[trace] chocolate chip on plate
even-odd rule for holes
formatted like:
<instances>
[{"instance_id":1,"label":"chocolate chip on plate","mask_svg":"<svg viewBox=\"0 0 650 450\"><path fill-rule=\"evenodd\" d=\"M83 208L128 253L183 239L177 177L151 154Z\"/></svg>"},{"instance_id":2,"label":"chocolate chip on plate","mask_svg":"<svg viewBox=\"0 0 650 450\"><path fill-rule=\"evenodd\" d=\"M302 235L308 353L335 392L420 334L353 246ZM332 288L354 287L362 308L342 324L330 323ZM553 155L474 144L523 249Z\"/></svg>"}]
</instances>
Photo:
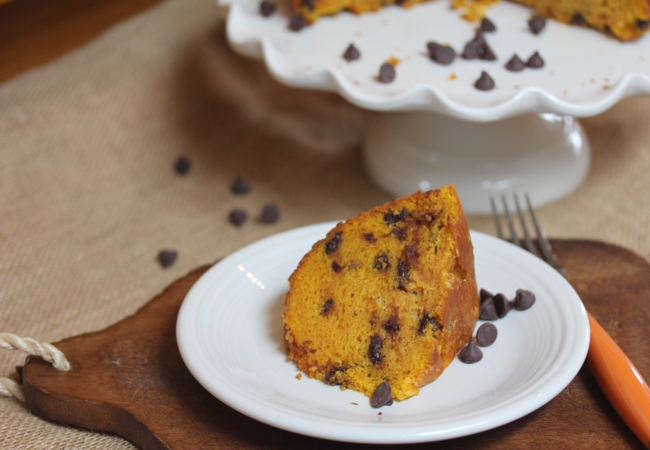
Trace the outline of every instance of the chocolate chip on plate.
<instances>
[{"instance_id":1,"label":"chocolate chip on plate","mask_svg":"<svg viewBox=\"0 0 650 450\"><path fill-rule=\"evenodd\" d=\"M494 80L484 71L482 71L480 78L476 81L474 85L476 89L484 91L492 90L495 86Z\"/></svg>"},{"instance_id":2,"label":"chocolate chip on plate","mask_svg":"<svg viewBox=\"0 0 650 450\"><path fill-rule=\"evenodd\" d=\"M240 227L246 222L247 218L247 214L245 210L240 208L239 208L232 210L229 215L229 221L233 224L238 227Z\"/></svg>"},{"instance_id":3,"label":"chocolate chip on plate","mask_svg":"<svg viewBox=\"0 0 650 450\"><path fill-rule=\"evenodd\" d=\"M526 64L517 56L519 55L514 54L512 58L506 63L505 68L510 71L523 71L526 66Z\"/></svg>"},{"instance_id":4,"label":"chocolate chip on plate","mask_svg":"<svg viewBox=\"0 0 650 450\"><path fill-rule=\"evenodd\" d=\"M251 191L251 186L248 181L241 177L237 177L231 186L231 192L237 195L242 195L247 193Z\"/></svg>"},{"instance_id":5,"label":"chocolate chip on plate","mask_svg":"<svg viewBox=\"0 0 650 450\"><path fill-rule=\"evenodd\" d=\"M544 61L541 57L537 51L526 61L526 66L530 68L540 68L544 66Z\"/></svg>"},{"instance_id":6,"label":"chocolate chip on plate","mask_svg":"<svg viewBox=\"0 0 650 450\"><path fill-rule=\"evenodd\" d=\"M280 210L278 206L272 203L270 203L263 206L260 218L260 220L263 223L270 224L275 223L279 220L280 214Z\"/></svg>"},{"instance_id":7,"label":"chocolate chip on plate","mask_svg":"<svg viewBox=\"0 0 650 450\"><path fill-rule=\"evenodd\" d=\"M185 156L181 156L175 161L174 165L174 169L177 174L182 175L186 175L190 172L191 168L191 162L189 158Z\"/></svg>"},{"instance_id":8,"label":"chocolate chip on plate","mask_svg":"<svg viewBox=\"0 0 650 450\"><path fill-rule=\"evenodd\" d=\"M346 61L350 62L351 61L360 59L361 55L359 51L354 45L355 44L351 43L350 44L345 51L343 55L343 57Z\"/></svg>"},{"instance_id":9,"label":"chocolate chip on plate","mask_svg":"<svg viewBox=\"0 0 650 450\"><path fill-rule=\"evenodd\" d=\"M533 34L537 35L542 31L546 24L546 18L542 16L536 15L534 15L528 22L529 28Z\"/></svg>"},{"instance_id":10,"label":"chocolate chip on plate","mask_svg":"<svg viewBox=\"0 0 650 450\"><path fill-rule=\"evenodd\" d=\"M288 28L292 31L296 31L295 32L299 31L308 25L308 23L306 19L300 14L295 14L290 17Z\"/></svg>"},{"instance_id":11,"label":"chocolate chip on plate","mask_svg":"<svg viewBox=\"0 0 650 450\"><path fill-rule=\"evenodd\" d=\"M479 346L486 347L492 345L495 341L497 337L498 333L497 327L491 323L484 323L478 328L476 335L477 342Z\"/></svg>"},{"instance_id":12,"label":"chocolate chip on plate","mask_svg":"<svg viewBox=\"0 0 650 450\"><path fill-rule=\"evenodd\" d=\"M389 63L385 63L381 65L379 71L378 80L383 83L388 83L393 82L396 76L396 72L393 65Z\"/></svg>"},{"instance_id":13,"label":"chocolate chip on plate","mask_svg":"<svg viewBox=\"0 0 650 450\"><path fill-rule=\"evenodd\" d=\"M479 58L483 60L493 61L497 59L497 58L490 46L489 46L487 42L486 41L483 45L483 50L482 54L479 55Z\"/></svg>"},{"instance_id":14,"label":"chocolate chip on plate","mask_svg":"<svg viewBox=\"0 0 650 450\"><path fill-rule=\"evenodd\" d=\"M463 58L468 60L477 59L482 55L483 51L484 40L479 40L475 38L466 43L462 56Z\"/></svg>"},{"instance_id":15,"label":"chocolate chip on plate","mask_svg":"<svg viewBox=\"0 0 650 450\"><path fill-rule=\"evenodd\" d=\"M276 8L276 5L272 2L265 0L260 3L260 14L264 17L268 17L274 13Z\"/></svg>"},{"instance_id":16,"label":"chocolate chip on plate","mask_svg":"<svg viewBox=\"0 0 650 450\"><path fill-rule=\"evenodd\" d=\"M177 258L177 251L170 249L164 249L159 252L157 259L162 268L167 268L173 265Z\"/></svg>"},{"instance_id":17,"label":"chocolate chip on plate","mask_svg":"<svg viewBox=\"0 0 650 450\"><path fill-rule=\"evenodd\" d=\"M536 299L535 295L531 291L522 289L518 289L516 292L516 296L514 302L514 308L520 311L526 310L532 307Z\"/></svg>"},{"instance_id":18,"label":"chocolate chip on plate","mask_svg":"<svg viewBox=\"0 0 650 450\"><path fill-rule=\"evenodd\" d=\"M484 32L492 32L496 31L496 27L493 22L486 17L484 17L481 22L480 26L480 30Z\"/></svg>"},{"instance_id":19,"label":"chocolate chip on plate","mask_svg":"<svg viewBox=\"0 0 650 450\"><path fill-rule=\"evenodd\" d=\"M456 52L452 47L433 42L427 42L427 48L429 52L430 59L440 64L444 65L448 65L452 63L456 57Z\"/></svg>"},{"instance_id":20,"label":"chocolate chip on plate","mask_svg":"<svg viewBox=\"0 0 650 450\"><path fill-rule=\"evenodd\" d=\"M483 355L482 351L478 347L475 339L473 339L459 352L458 357L461 362L468 364L476 363L482 359Z\"/></svg>"},{"instance_id":21,"label":"chocolate chip on plate","mask_svg":"<svg viewBox=\"0 0 650 450\"><path fill-rule=\"evenodd\" d=\"M391 387L389 383L385 381L378 386L375 390L371 398L370 403L373 408L379 408L383 406L388 406L392 405L393 401L392 392Z\"/></svg>"},{"instance_id":22,"label":"chocolate chip on plate","mask_svg":"<svg viewBox=\"0 0 650 450\"><path fill-rule=\"evenodd\" d=\"M494 306L498 317L501 318L505 317L508 313L513 307L514 305L506 298L504 294L500 293L493 297Z\"/></svg>"},{"instance_id":23,"label":"chocolate chip on plate","mask_svg":"<svg viewBox=\"0 0 650 450\"><path fill-rule=\"evenodd\" d=\"M495 295L485 289L481 288L479 293L480 295L480 299L481 303L488 298L492 298Z\"/></svg>"},{"instance_id":24,"label":"chocolate chip on plate","mask_svg":"<svg viewBox=\"0 0 650 450\"><path fill-rule=\"evenodd\" d=\"M492 298L488 298L482 302L480 308L480 312L479 319L484 320L496 320L499 318L496 310L494 302Z\"/></svg>"}]
</instances>

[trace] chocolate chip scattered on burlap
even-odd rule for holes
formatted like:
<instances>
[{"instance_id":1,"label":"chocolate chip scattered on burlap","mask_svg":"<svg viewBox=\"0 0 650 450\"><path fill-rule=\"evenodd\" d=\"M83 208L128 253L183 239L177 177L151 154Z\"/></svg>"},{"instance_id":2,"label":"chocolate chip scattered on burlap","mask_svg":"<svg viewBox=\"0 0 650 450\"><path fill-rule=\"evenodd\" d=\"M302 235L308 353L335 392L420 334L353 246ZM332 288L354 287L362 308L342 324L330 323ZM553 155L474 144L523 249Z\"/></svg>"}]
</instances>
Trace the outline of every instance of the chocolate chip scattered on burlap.
<instances>
[{"instance_id":1,"label":"chocolate chip scattered on burlap","mask_svg":"<svg viewBox=\"0 0 650 450\"><path fill-rule=\"evenodd\" d=\"M546 24L546 18L542 16L536 15L534 15L528 22L529 29L530 29L533 34L538 35L544 28Z\"/></svg>"},{"instance_id":2,"label":"chocolate chip scattered on burlap","mask_svg":"<svg viewBox=\"0 0 650 450\"><path fill-rule=\"evenodd\" d=\"M300 14L295 14L290 17L288 28L292 31L296 32L301 30L308 25L308 23L306 19Z\"/></svg>"},{"instance_id":3,"label":"chocolate chip scattered on burlap","mask_svg":"<svg viewBox=\"0 0 650 450\"><path fill-rule=\"evenodd\" d=\"M535 68L535 69L543 67L545 63L537 51L526 61L526 66L530 68Z\"/></svg>"},{"instance_id":4,"label":"chocolate chip scattered on burlap","mask_svg":"<svg viewBox=\"0 0 650 450\"><path fill-rule=\"evenodd\" d=\"M481 75L474 85L476 89L484 91L492 90L495 86L494 80L488 75L486 71L482 71Z\"/></svg>"},{"instance_id":5,"label":"chocolate chip scattered on burlap","mask_svg":"<svg viewBox=\"0 0 650 450\"><path fill-rule=\"evenodd\" d=\"M508 313L513 307L514 305L508 300L504 294L498 293L500 294L495 295L492 300L493 300L496 312L498 317L501 318L505 317Z\"/></svg>"},{"instance_id":6,"label":"chocolate chip scattered on burlap","mask_svg":"<svg viewBox=\"0 0 650 450\"><path fill-rule=\"evenodd\" d=\"M459 352L458 356L459 360L464 363L469 364L475 363L481 360L483 356L483 354L479 347L478 347L475 339L473 339Z\"/></svg>"},{"instance_id":7,"label":"chocolate chip scattered on burlap","mask_svg":"<svg viewBox=\"0 0 650 450\"><path fill-rule=\"evenodd\" d=\"M395 80L396 74L395 67L389 63L385 63L380 66L379 72L378 79L381 83L390 83Z\"/></svg>"},{"instance_id":8,"label":"chocolate chip scattered on burlap","mask_svg":"<svg viewBox=\"0 0 650 450\"><path fill-rule=\"evenodd\" d=\"M264 17L268 17L274 13L276 9L276 5L272 2L265 0L260 3L260 14Z\"/></svg>"},{"instance_id":9,"label":"chocolate chip scattered on burlap","mask_svg":"<svg viewBox=\"0 0 650 450\"><path fill-rule=\"evenodd\" d=\"M231 192L237 195L242 195L251 192L251 186L248 181L241 177L237 177L231 186Z\"/></svg>"},{"instance_id":10,"label":"chocolate chip scattered on burlap","mask_svg":"<svg viewBox=\"0 0 650 450\"><path fill-rule=\"evenodd\" d=\"M486 347L492 345L495 341L497 337L498 333L497 327L491 323L483 323L478 329L476 335L477 342L479 346Z\"/></svg>"},{"instance_id":11,"label":"chocolate chip scattered on burlap","mask_svg":"<svg viewBox=\"0 0 650 450\"><path fill-rule=\"evenodd\" d=\"M348 62L360 59L361 55L359 51L354 45L355 44L351 43L350 44L345 51L343 55L343 58Z\"/></svg>"},{"instance_id":12,"label":"chocolate chip scattered on burlap","mask_svg":"<svg viewBox=\"0 0 650 450\"><path fill-rule=\"evenodd\" d=\"M166 249L159 251L157 259L161 267L165 269L172 266L175 262L177 258L177 251L172 249Z\"/></svg>"},{"instance_id":13,"label":"chocolate chip scattered on burlap","mask_svg":"<svg viewBox=\"0 0 650 450\"><path fill-rule=\"evenodd\" d=\"M232 210L229 215L229 221L234 225L238 227L241 227L246 221L248 216L245 210L240 208L239 208Z\"/></svg>"},{"instance_id":14,"label":"chocolate chip scattered on burlap","mask_svg":"<svg viewBox=\"0 0 650 450\"><path fill-rule=\"evenodd\" d=\"M515 72L524 70L526 66L526 64L519 58L517 54L514 54L512 58L506 63L505 68L510 71L515 71Z\"/></svg>"},{"instance_id":15,"label":"chocolate chip scattered on burlap","mask_svg":"<svg viewBox=\"0 0 650 450\"><path fill-rule=\"evenodd\" d=\"M496 27L492 21L486 17L484 17L481 22L480 26L480 30L484 32L492 32L496 31Z\"/></svg>"},{"instance_id":16,"label":"chocolate chip scattered on burlap","mask_svg":"<svg viewBox=\"0 0 650 450\"><path fill-rule=\"evenodd\" d=\"M480 307L480 312L479 319L484 320L496 320L499 318L496 310L494 302L492 298L488 298L483 301Z\"/></svg>"},{"instance_id":17,"label":"chocolate chip scattered on burlap","mask_svg":"<svg viewBox=\"0 0 650 450\"><path fill-rule=\"evenodd\" d=\"M267 203L269 204L264 205L261 212L260 219L261 222L267 224L271 224L275 223L279 220L280 216L280 210L277 205L272 203Z\"/></svg>"},{"instance_id":18,"label":"chocolate chip scattered on burlap","mask_svg":"<svg viewBox=\"0 0 650 450\"><path fill-rule=\"evenodd\" d=\"M455 60L456 56L456 52L452 47L434 42L428 42L427 47L429 54L430 59L440 64L445 65L449 65Z\"/></svg>"},{"instance_id":19,"label":"chocolate chip scattered on burlap","mask_svg":"<svg viewBox=\"0 0 650 450\"><path fill-rule=\"evenodd\" d=\"M516 290L516 296L514 302L514 308L520 311L526 310L533 306L535 302L536 298L533 292L527 290L521 289Z\"/></svg>"},{"instance_id":20,"label":"chocolate chip scattered on burlap","mask_svg":"<svg viewBox=\"0 0 650 450\"><path fill-rule=\"evenodd\" d=\"M373 393L371 398L370 403L373 408L379 408L383 406L388 406L392 405L393 401L392 392L391 387L389 383L385 381L378 386Z\"/></svg>"},{"instance_id":21,"label":"chocolate chip scattered on burlap","mask_svg":"<svg viewBox=\"0 0 650 450\"><path fill-rule=\"evenodd\" d=\"M175 161L174 165L174 169L177 174L182 175L188 175L191 169L191 162L189 158L185 156L181 156Z\"/></svg>"}]
</instances>

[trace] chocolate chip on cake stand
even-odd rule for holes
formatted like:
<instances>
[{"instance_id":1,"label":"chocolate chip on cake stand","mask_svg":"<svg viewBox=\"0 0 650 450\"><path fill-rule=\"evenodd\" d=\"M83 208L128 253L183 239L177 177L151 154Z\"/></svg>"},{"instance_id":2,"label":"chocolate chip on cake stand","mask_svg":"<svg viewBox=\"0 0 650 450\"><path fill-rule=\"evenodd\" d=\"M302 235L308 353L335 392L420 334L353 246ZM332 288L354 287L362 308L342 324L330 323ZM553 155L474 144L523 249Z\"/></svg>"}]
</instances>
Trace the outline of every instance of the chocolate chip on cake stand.
<instances>
[{"instance_id":1,"label":"chocolate chip on cake stand","mask_svg":"<svg viewBox=\"0 0 650 450\"><path fill-rule=\"evenodd\" d=\"M546 18L542 16L536 15L534 15L528 22L529 28L532 33L536 35L538 35L544 28L546 24Z\"/></svg>"},{"instance_id":2,"label":"chocolate chip on cake stand","mask_svg":"<svg viewBox=\"0 0 650 450\"><path fill-rule=\"evenodd\" d=\"M394 65L389 63L383 63L380 67L378 76L377 78L379 82L384 83L390 83L395 80L396 75L396 71Z\"/></svg>"},{"instance_id":3,"label":"chocolate chip on cake stand","mask_svg":"<svg viewBox=\"0 0 650 450\"><path fill-rule=\"evenodd\" d=\"M538 68L542 68L545 64L543 59L541 57L537 51L527 60L526 65L527 67L536 69Z\"/></svg>"},{"instance_id":4,"label":"chocolate chip on cake stand","mask_svg":"<svg viewBox=\"0 0 650 450\"><path fill-rule=\"evenodd\" d=\"M265 0L263 0L260 4L260 14L264 17L268 17L272 15L275 11L276 7L275 3Z\"/></svg>"},{"instance_id":5,"label":"chocolate chip on cake stand","mask_svg":"<svg viewBox=\"0 0 650 450\"><path fill-rule=\"evenodd\" d=\"M495 86L495 82L489 75L486 71L482 71L481 76L476 81L474 85L476 89L484 91L492 90Z\"/></svg>"},{"instance_id":6,"label":"chocolate chip on cake stand","mask_svg":"<svg viewBox=\"0 0 650 450\"><path fill-rule=\"evenodd\" d=\"M361 55L359 51L354 45L352 42L347 48L344 53L343 56L344 59L349 62L354 61L360 59Z\"/></svg>"}]
</instances>

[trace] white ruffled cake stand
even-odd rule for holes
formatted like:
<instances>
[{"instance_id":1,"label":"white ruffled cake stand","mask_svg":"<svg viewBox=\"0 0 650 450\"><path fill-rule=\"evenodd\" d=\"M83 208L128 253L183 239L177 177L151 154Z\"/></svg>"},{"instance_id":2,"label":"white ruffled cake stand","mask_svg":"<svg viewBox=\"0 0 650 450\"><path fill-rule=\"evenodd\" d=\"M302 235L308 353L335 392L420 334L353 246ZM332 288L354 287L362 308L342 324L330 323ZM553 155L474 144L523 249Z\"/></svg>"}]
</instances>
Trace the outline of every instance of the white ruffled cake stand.
<instances>
[{"instance_id":1,"label":"white ruffled cake stand","mask_svg":"<svg viewBox=\"0 0 650 450\"><path fill-rule=\"evenodd\" d=\"M266 18L259 13L259 0L221 0L229 9L227 24L228 39L235 52L264 60L271 75L279 82L294 87L336 92L359 107L382 112L369 129L364 147L366 167L371 178L386 191L398 196L451 183L455 184L467 213L489 213L489 196L527 191L536 207L562 197L576 189L586 179L590 157L589 143L575 117L591 116L606 110L624 97L650 93L650 36L626 44L596 31L549 21L539 35L532 34L526 25L532 10L509 2L498 3L486 11L498 30L484 35L497 57L496 61L456 59L451 65L439 65L429 59L425 43L432 41L450 45L459 53L475 33L476 25L462 19L447 1L437 0L406 9L392 5L376 13L357 15L346 13L319 19L316 23L297 32L289 31L287 6L278 2L278 11ZM510 72L503 67L515 53L524 61L537 50L545 61L544 68ZM376 80L380 65L392 58L397 60L395 81L383 84ZM497 84L492 91L478 91L473 84L485 70ZM350 63L341 57L351 42L360 50L361 58Z\"/></svg>"}]
</instances>

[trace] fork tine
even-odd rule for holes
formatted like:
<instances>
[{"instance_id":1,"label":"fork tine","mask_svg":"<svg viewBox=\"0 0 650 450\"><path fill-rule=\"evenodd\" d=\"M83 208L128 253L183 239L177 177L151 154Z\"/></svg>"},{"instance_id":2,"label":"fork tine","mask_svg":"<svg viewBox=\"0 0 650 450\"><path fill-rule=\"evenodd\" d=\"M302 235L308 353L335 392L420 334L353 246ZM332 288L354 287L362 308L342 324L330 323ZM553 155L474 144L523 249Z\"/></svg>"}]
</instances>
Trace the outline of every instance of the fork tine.
<instances>
[{"instance_id":1,"label":"fork tine","mask_svg":"<svg viewBox=\"0 0 650 450\"><path fill-rule=\"evenodd\" d=\"M498 214L494 199L491 195L490 200L492 211L493 216L496 227L498 237L501 239L505 240L505 239L498 216Z\"/></svg>"},{"instance_id":2,"label":"fork tine","mask_svg":"<svg viewBox=\"0 0 650 450\"><path fill-rule=\"evenodd\" d=\"M543 255L543 259L560 273L563 275L566 273L566 269L561 265L553 251L549 241L541 227L535 213L528 195L526 192L525 196L529 212L536 230L538 244Z\"/></svg>"},{"instance_id":3,"label":"fork tine","mask_svg":"<svg viewBox=\"0 0 650 450\"><path fill-rule=\"evenodd\" d=\"M528 251L539 257L541 257L537 249L533 243L529 234L525 219L521 209L517 194L513 194L515 202L517 213L518 214L522 230L523 230L525 246Z\"/></svg>"},{"instance_id":4,"label":"fork tine","mask_svg":"<svg viewBox=\"0 0 650 450\"><path fill-rule=\"evenodd\" d=\"M505 215L510 233L511 235L510 242L518 246L520 246L519 238L518 240L511 217L505 196L506 195L502 195L502 202L504 207Z\"/></svg>"}]
</instances>

